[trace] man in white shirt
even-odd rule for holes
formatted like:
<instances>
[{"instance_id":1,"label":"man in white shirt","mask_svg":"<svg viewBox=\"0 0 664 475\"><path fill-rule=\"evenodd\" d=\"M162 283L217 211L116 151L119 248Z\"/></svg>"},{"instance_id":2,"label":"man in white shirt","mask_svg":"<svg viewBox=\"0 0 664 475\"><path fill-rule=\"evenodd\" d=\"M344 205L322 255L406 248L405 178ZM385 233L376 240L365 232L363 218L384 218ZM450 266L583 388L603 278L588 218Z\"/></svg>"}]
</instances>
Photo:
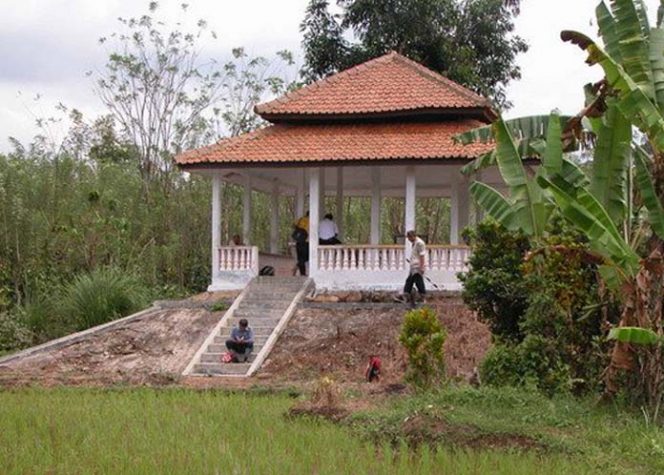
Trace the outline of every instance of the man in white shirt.
<instances>
[{"instance_id":1,"label":"man in white shirt","mask_svg":"<svg viewBox=\"0 0 664 475\"><path fill-rule=\"evenodd\" d=\"M418 237L414 230L409 230L406 234L407 239L411 242L412 246L409 262L410 266L409 273L404 286L403 295L397 297L397 301L405 302L411 299L411 294L414 286L416 287L421 299L424 299L426 292L423 276L425 271L425 263L426 249L424 241ZM410 303L414 303L413 299Z\"/></svg>"},{"instance_id":2,"label":"man in white shirt","mask_svg":"<svg viewBox=\"0 0 664 475\"><path fill-rule=\"evenodd\" d=\"M319 245L334 245L341 244L341 242L338 238L339 231L337 226L333 219L333 215L329 213L325 215L323 220L319 224Z\"/></svg>"}]
</instances>

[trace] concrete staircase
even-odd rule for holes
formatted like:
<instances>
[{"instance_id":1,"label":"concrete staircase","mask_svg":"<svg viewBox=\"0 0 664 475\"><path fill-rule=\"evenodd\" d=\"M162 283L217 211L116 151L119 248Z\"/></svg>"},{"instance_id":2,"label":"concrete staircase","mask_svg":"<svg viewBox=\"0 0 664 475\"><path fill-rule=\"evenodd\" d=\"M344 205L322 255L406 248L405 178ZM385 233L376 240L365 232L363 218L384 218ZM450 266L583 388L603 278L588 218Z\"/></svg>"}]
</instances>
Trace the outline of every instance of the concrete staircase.
<instances>
[{"instance_id":1,"label":"concrete staircase","mask_svg":"<svg viewBox=\"0 0 664 475\"><path fill-rule=\"evenodd\" d=\"M204 343L184 372L185 375L218 376L250 376L258 369L271 350L279 335L283 330L299 302L313 286L313 281L305 277L288 277L260 276L253 279L238 297ZM225 342L229 337L231 331L242 318L246 318L254 335L254 350L246 363L221 363L221 357L226 350Z\"/></svg>"}]
</instances>

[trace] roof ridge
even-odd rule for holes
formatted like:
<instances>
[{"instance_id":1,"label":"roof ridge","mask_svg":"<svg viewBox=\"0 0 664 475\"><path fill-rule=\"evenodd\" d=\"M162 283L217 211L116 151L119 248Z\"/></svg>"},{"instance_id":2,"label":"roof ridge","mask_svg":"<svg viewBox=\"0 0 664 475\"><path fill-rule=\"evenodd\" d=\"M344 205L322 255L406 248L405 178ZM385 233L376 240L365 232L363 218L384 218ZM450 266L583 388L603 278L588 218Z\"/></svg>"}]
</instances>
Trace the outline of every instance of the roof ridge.
<instances>
[{"instance_id":1,"label":"roof ridge","mask_svg":"<svg viewBox=\"0 0 664 475\"><path fill-rule=\"evenodd\" d=\"M365 62L358 64L339 72L318 80L294 91L289 92L271 101L257 105L253 108L257 114L269 113L272 108L285 102L308 95L312 92L326 84L333 84L349 76L356 74L360 71L371 68L378 64L381 64L400 56L397 52L393 50L385 54L371 59Z\"/></svg>"}]
</instances>

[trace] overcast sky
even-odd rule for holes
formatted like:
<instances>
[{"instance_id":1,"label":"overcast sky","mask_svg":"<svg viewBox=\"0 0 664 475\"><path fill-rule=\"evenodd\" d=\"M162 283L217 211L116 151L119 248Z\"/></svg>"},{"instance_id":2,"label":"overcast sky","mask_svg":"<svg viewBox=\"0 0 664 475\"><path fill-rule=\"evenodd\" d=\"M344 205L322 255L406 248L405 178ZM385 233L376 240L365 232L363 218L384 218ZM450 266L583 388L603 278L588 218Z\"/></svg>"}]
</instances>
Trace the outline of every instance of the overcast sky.
<instances>
[{"instance_id":1,"label":"overcast sky","mask_svg":"<svg viewBox=\"0 0 664 475\"><path fill-rule=\"evenodd\" d=\"M7 137L13 136L26 143L36 133L35 118L54 115L54 105L59 102L81 109L89 118L104 111L92 91L93 82L85 73L103 68L108 51L97 43L97 39L118 30L117 17L139 16L147 11L147 1L137 0L0 0L0 153L11 149ZM547 113L555 107L566 113L577 113L582 103L582 86L587 82L598 79L601 75L598 67L590 68L584 64L584 54L575 47L561 42L558 35L562 29L575 29L596 38L594 11L597 0L522 0L522 11L515 31L530 44L529 51L519 57L523 78L510 86L508 96L515 106L506 116ZM299 53L301 35L298 28L309 0L189 0L188 19L204 18L218 35L216 42L211 39L203 45L202 57L225 59L232 47L243 46L253 55L271 55L278 50L287 49ZM182 18L179 6L183 0L160 0L159 16L174 22ZM646 0L652 23L656 16L657 0Z\"/></svg>"}]
</instances>

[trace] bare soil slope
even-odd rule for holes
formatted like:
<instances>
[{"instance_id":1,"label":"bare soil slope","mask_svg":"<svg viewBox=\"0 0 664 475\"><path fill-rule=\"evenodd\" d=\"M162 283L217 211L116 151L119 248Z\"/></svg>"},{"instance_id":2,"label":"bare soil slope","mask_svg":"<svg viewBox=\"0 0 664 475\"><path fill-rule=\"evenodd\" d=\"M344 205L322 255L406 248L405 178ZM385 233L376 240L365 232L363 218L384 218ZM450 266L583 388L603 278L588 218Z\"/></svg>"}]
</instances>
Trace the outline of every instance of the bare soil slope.
<instances>
[{"instance_id":1,"label":"bare soil slope","mask_svg":"<svg viewBox=\"0 0 664 475\"><path fill-rule=\"evenodd\" d=\"M0 386L35 384L40 385L91 385L102 386L118 384L141 385L181 385L197 387L211 386L241 388L255 384L280 386L293 384L299 386L328 375L345 384L360 383L370 354L380 354L383 364L383 379L380 386L402 382L407 360L397 341L400 326L407 307L397 304L359 302L321 305L314 309L306 305L298 310L255 379L183 377L179 375L224 313L208 311L204 305L208 301L218 300L218 296L203 295L180 303L172 308L164 308L56 349L45 351L0 365ZM436 309L448 332L448 338L445 345L447 371L450 376L468 380L489 346L490 333L458 299L439 297L429 304Z\"/></svg>"},{"instance_id":2,"label":"bare soil slope","mask_svg":"<svg viewBox=\"0 0 664 475\"><path fill-rule=\"evenodd\" d=\"M397 340L404 314L409 308L398 304L360 304L354 309L350 303L341 308L334 308L336 304L330 304L328 308L301 308L296 313L260 372L259 378L293 381L305 381L325 375L330 375L340 382L361 382L370 354L376 354L382 358L383 384L401 383L406 367L406 355ZM459 298L439 297L427 304L435 309L448 334L445 346L445 358L447 374L451 377L469 380L490 345L490 332L463 303Z\"/></svg>"}]
</instances>

